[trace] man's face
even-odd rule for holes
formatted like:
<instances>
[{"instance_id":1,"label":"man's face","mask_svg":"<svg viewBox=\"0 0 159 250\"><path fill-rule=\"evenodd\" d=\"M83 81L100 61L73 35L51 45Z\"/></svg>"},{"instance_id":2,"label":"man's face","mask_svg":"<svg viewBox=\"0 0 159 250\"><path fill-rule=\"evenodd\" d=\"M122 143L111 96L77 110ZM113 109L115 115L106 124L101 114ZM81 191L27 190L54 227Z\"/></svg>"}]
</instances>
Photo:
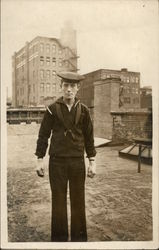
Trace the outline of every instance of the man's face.
<instances>
[{"instance_id":1,"label":"man's face","mask_svg":"<svg viewBox=\"0 0 159 250\"><path fill-rule=\"evenodd\" d=\"M67 82L63 81L61 86L63 94L63 97L66 99L74 99L77 93L79 88L79 84L77 83Z\"/></svg>"}]
</instances>

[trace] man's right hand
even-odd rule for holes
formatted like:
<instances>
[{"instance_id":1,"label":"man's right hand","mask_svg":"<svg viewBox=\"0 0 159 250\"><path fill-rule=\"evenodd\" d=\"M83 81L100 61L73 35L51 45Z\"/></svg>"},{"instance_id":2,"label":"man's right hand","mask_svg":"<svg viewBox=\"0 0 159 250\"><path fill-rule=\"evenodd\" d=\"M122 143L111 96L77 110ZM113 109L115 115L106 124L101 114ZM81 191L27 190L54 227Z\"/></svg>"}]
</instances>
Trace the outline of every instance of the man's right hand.
<instances>
[{"instance_id":1,"label":"man's right hand","mask_svg":"<svg viewBox=\"0 0 159 250\"><path fill-rule=\"evenodd\" d=\"M37 159L36 166L36 171L38 176L40 177L44 177L44 161L41 157L40 159Z\"/></svg>"}]
</instances>

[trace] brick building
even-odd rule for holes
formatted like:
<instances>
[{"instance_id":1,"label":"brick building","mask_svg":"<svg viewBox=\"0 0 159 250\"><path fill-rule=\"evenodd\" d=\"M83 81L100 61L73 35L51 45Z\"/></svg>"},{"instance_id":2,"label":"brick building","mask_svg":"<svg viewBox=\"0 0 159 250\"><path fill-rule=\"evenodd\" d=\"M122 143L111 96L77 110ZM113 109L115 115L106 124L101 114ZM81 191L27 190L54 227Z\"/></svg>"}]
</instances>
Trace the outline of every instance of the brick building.
<instances>
[{"instance_id":1,"label":"brick building","mask_svg":"<svg viewBox=\"0 0 159 250\"><path fill-rule=\"evenodd\" d=\"M140 106L140 73L138 72L132 72L128 70L124 68L120 70L116 70L100 69L98 70L84 75L85 79L81 85L81 88L79 92L79 95L81 99L84 103L90 107L94 107L94 83L98 81L102 81L106 79L115 78L113 77L118 78L118 76L121 80L119 87L119 107L128 108L139 108ZM108 98L109 98L109 93L107 94ZM115 98L117 97L113 97L111 98Z\"/></svg>"},{"instance_id":2,"label":"brick building","mask_svg":"<svg viewBox=\"0 0 159 250\"><path fill-rule=\"evenodd\" d=\"M148 138L152 138L152 111L150 110L141 108L137 106L129 108L125 106L120 106L120 87L122 84L121 78L116 76L109 78L105 79L94 82L94 100L93 107L91 108L91 112L93 117L94 127L94 133L96 137L99 137L109 139L115 142L116 141L120 142L127 141L133 141L137 137Z\"/></svg>"},{"instance_id":3,"label":"brick building","mask_svg":"<svg viewBox=\"0 0 159 250\"><path fill-rule=\"evenodd\" d=\"M47 105L56 99L60 94L60 87L59 80L56 74L61 71L67 70L77 72L77 62L76 37L76 31L70 27L66 27L61 30L61 39L36 36L31 42L27 42L24 47L17 52L15 52L12 58L12 99L13 107L36 106L43 105Z\"/></svg>"},{"instance_id":4,"label":"brick building","mask_svg":"<svg viewBox=\"0 0 159 250\"><path fill-rule=\"evenodd\" d=\"M140 72L131 72L126 69L114 70L101 69L84 75L85 77L84 81L81 83L81 87L78 94L82 102L84 102L90 109L94 124L94 128L95 136L109 139L113 139L113 117L111 112L116 111L123 110L121 111L128 110L135 110L140 109Z\"/></svg>"}]
</instances>

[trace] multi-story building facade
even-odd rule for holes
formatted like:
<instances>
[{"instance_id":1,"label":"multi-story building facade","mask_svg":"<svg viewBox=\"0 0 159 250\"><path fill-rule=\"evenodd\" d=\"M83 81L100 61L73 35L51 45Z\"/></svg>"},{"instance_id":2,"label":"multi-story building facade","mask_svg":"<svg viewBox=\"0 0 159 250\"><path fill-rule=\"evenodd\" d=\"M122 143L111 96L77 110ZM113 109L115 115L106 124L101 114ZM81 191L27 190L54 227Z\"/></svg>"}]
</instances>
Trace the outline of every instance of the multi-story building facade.
<instances>
[{"instance_id":1,"label":"multi-story building facade","mask_svg":"<svg viewBox=\"0 0 159 250\"><path fill-rule=\"evenodd\" d=\"M140 73L136 72L131 72L126 69L116 70L101 69L84 75L85 78L81 84L81 87L78 94L80 99L90 108L90 112L93 119L95 136L110 139L112 139L113 131L113 119L112 112L117 111L131 110L135 110L140 108Z\"/></svg>"},{"instance_id":2,"label":"multi-story building facade","mask_svg":"<svg viewBox=\"0 0 159 250\"><path fill-rule=\"evenodd\" d=\"M81 85L81 88L79 92L80 99L87 105L90 107L94 107L94 84L98 81L103 81L107 79L119 77L121 80L119 87L119 108L139 108L140 106L140 73L138 72L133 72L126 70L128 69L122 68L124 69L118 70L100 69L96 71L85 74L84 75L85 78ZM108 98L110 98L109 92L108 94ZM116 98L115 95L114 98Z\"/></svg>"},{"instance_id":3,"label":"multi-story building facade","mask_svg":"<svg viewBox=\"0 0 159 250\"><path fill-rule=\"evenodd\" d=\"M46 105L53 101L60 96L60 81L57 76L57 72L63 71L67 70L77 72L77 63L76 40L76 34L74 30L70 31L71 37L74 37L74 46L70 47L69 34L64 29L63 31L61 39L42 37L39 36L35 38L30 42L27 42L25 46L17 52L16 51L12 59L12 77L13 81L12 86L13 95L12 99L13 107L35 106ZM66 32L67 38L65 35Z\"/></svg>"}]
</instances>

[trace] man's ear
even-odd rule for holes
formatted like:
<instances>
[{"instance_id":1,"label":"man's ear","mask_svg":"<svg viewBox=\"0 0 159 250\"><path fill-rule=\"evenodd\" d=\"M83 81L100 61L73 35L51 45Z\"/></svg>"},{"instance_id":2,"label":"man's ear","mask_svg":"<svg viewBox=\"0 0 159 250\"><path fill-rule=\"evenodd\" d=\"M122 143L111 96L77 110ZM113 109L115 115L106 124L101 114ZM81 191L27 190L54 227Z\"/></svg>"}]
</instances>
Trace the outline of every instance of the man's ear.
<instances>
[{"instance_id":1,"label":"man's ear","mask_svg":"<svg viewBox=\"0 0 159 250\"><path fill-rule=\"evenodd\" d=\"M77 85L78 91L80 89L81 85L79 82Z\"/></svg>"},{"instance_id":2,"label":"man's ear","mask_svg":"<svg viewBox=\"0 0 159 250\"><path fill-rule=\"evenodd\" d=\"M63 80L61 78L60 86L62 89Z\"/></svg>"}]
</instances>

